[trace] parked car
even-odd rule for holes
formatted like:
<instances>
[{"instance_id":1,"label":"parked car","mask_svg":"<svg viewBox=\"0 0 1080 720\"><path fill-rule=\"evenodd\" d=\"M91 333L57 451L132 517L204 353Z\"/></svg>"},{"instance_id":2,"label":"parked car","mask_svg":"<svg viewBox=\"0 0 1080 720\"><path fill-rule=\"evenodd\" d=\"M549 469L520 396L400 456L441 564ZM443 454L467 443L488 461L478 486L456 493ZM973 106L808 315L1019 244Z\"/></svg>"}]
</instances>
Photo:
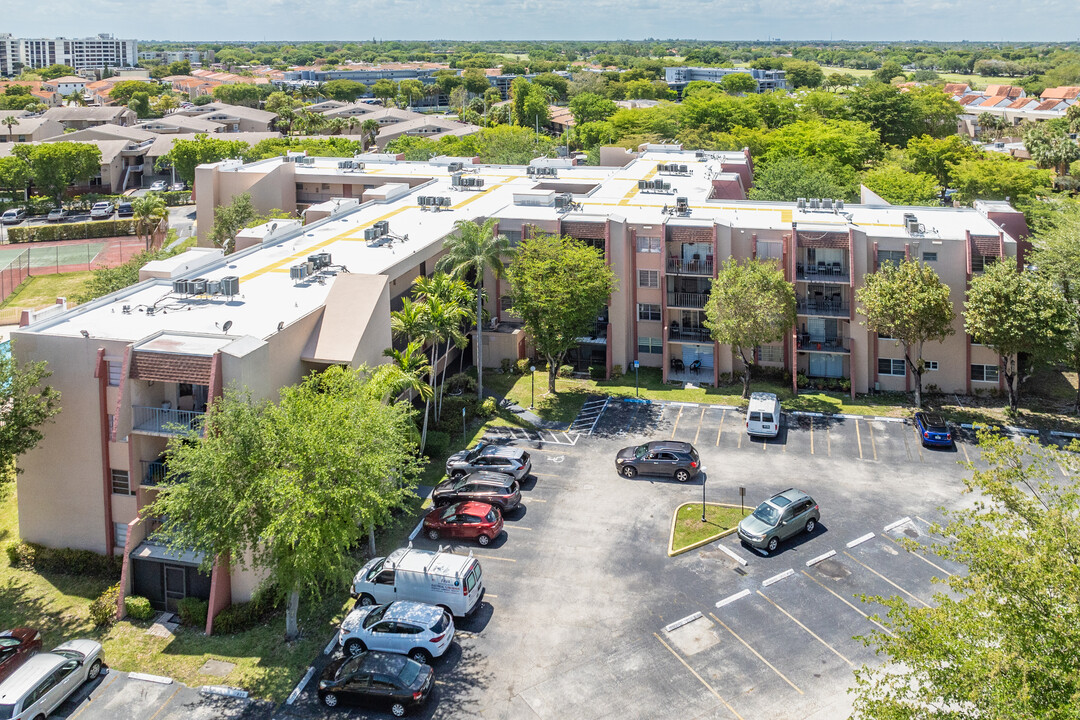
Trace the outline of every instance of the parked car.
<instances>
[{"instance_id":1,"label":"parked car","mask_svg":"<svg viewBox=\"0 0 1080 720\"><path fill-rule=\"evenodd\" d=\"M394 716L400 717L426 702L433 686L433 671L428 665L422 664L401 655L372 651L368 651L354 657L346 656L331 662L322 673L317 690L320 701L327 707L333 708L343 704L366 705L389 709Z\"/></svg>"},{"instance_id":2,"label":"parked car","mask_svg":"<svg viewBox=\"0 0 1080 720\"><path fill-rule=\"evenodd\" d=\"M30 628L22 627L0 632L0 681L7 677L27 660L41 650L42 644L40 632Z\"/></svg>"},{"instance_id":3,"label":"parked car","mask_svg":"<svg viewBox=\"0 0 1080 720\"><path fill-rule=\"evenodd\" d=\"M456 480L452 479L447 480L435 487L432 493L432 502L437 507L464 500L470 500L495 505L504 513L517 508L521 500L520 484L510 475L501 472L481 471L465 475Z\"/></svg>"},{"instance_id":4,"label":"parked car","mask_svg":"<svg viewBox=\"0 0 1080 720\"><path fill-rule=\"evenodd\" d=\"M445 609L430 604L405 601L398 601L387 604L356 608L350 612L341 625L337 641L347 656L356 656L367 650L373 650L403 654L418 662L429 664L433 658L442 656L451 645L455 632L452 616Z\"/></svg>"},{"instance_id":5,"label":"parked car","mask_svg":"<svg viewBox=\"0 0 1080 720\"><path fill-rule=\"evenodd\" d=\"M807 494L792 487L775 495L758 505L752 514L740 521L737 530L740 539L753 547L774 552L780 542L787 539L800 532L812 533L820 519L819 505Z\"/></svg>"},{"instance_id":6,"label":"parked car","mask_svg":"<svg viewBox=\"0 0 1080 720\"><path fill-rule=\"evenodd\" d=\"M485 503L465 501L431 510L423 520L424 531L430 539L435 540L444 537L474 539L482 546L486 546L503 530L503 518L498 508Z\"/></svg>"},{"instance_id":7,"label":"parked car","mask_svg":"<svg viewBox=\"0 0 1080 720\"><path fill-rule=\"evenodd\" d=\"M5 211L1 217L0 215L0 221L5 225L15 225L20 223L27 218L27 211L23 208L12 208Z\"/></svg>"},{"instance_id":8,"label":"parked car","mask_svg":"<svg viewBox=\"0 0 1080 720\"><path fill-rule=\"evenodd\" d=\"M119 202L116 209L118 217L133 217L133 206L131 202Z\"/></svg>"},{"instance_id":9,"label":"parked car","mask_svg":"<svg viewBox=\"0 0 1080 720\"><path fill-rule=\"evenodd\" d=\"M775 437L779 434L781 419L781 409L779 400L775 394L762 392L753 392L747 408L746 431L750 436Z\"/></svg>"},{"instance_id":10,"label":"parked car","mask_svg":"<svg viewBox=\"0 0 1080 720\"><path fill-rule=\"evenodd\" d=\"M168 190L177 192L187 190L185 182L176 182L171 184Z\"/></svg>"},{"instance_id":11,"label":"parked car","mask_svg":"<svg viewBox=\"0 0 1080 720\"><path fill-rule=\"evenodd\" d=\"M915 425L924 446L952 447L954 443L948 424L941 416L933 413L917 412L914 417Z\"/></svg>"},{"instance_id":12,"label":"parked car","mask_svg":"<svg viewBox=\"0 0 1080 720\"><path fill-rule=\"evenodd\" d=\"M449 610L456 617L467 616L477 608L485 590L480 562L471 555L462 555L441 550L437 552L414 548L410 547L396 549L385 557L374 558L363 566L354 577L351 593L361 607L398 600L409 600L437 605Z\"/></svg>"},{"instance_id":13,"label":"parked car","mask_svg":"<svg viewBox=\"0 0 1080 720\"><path fill-rule=\"evenodd\" d=\"M461 451L450 456L446 463L446 472L449 477L455 479L472 472L488 470L509 474L519 481L527 477L531 469L531 460L528 452L520 448L482 443L478 443L473 449Z\"/></svg>"},{"instance_id":14,"label":"parked car","mask_svg":"<svg viewBox=\"0 0 1080 720\"><path fill-rule=\"evenodd\" d=\"M24 663L0 684L0 718L7 720L41 720L49 715L86 682L97 679L104 665L101 656L102 645L92 640L75 640L64 643L51 652L36 654Z\"/></svg>"},{"instance_id":15,"label":"parked car","mask_svg":"<svg viewBox=\"0 0 1080 720\"><path fill-rule=\"evenodd\" d=\"M626 478L633 478L639 474L675 477L678 482L685 482L698 475L701 469L700 459L697 451L691 443L676 441L654 441L634 447L628 447L619 451L616 458L616 470Z\"/></svg>"},{"instance_id":16,"label":"parked car","mask_svg":"<svg viewBox=\"0 0 1080 720\"><path fill-rule=\"evenodd\" d=\"M68 211L60 206L59 208L55 208L49 212L46 218L48 222L60 222L68 218Z\"/></svg>"},{"instance_id":17,"label":"parked car","mask_svg":"<svg viewBox=\"0 0 1080 720\"><path fill-rule=\"evenodd\" d=\"M91 209L90 214L91 219L110 219L114 211L114 207L112 203L103 201L94 204Z\"/></svg>"},{"instance_id":18,"label":"parked car","mask_svg":"<svg viewBox=\"0 0 1080 720\"><path fill-rule=\"evenodd\" d=\"M148 190L156 192L166 191L168 187L167 183L163 180L153 182Z\"/></svg>"}]
</instances>

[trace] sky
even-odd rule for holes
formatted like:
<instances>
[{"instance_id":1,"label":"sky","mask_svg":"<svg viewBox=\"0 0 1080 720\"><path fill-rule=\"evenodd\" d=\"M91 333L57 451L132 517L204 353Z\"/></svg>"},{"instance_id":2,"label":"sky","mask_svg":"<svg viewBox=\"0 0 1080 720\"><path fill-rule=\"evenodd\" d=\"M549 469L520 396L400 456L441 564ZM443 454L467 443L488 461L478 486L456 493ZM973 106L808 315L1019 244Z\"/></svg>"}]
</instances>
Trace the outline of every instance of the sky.
<instances>
[{"instance_id":1,"label":"sky","mask_svg":"<svg viewBox=\"0 0 1080 720\"><path fill-rule=\"evenodd\" d=\"M665 38L713 40L787 40L1074 41L1080 38L1080 0L795 0L375 0L363 3L352 0L187 0L179 3L120 0L53 0L25 2L11 1L4 10L0 31L23 37L82 37L107 32L126 39L187 41L408 40L483 40L487 39L598 40Z\"/></svg>"}]
</instances>

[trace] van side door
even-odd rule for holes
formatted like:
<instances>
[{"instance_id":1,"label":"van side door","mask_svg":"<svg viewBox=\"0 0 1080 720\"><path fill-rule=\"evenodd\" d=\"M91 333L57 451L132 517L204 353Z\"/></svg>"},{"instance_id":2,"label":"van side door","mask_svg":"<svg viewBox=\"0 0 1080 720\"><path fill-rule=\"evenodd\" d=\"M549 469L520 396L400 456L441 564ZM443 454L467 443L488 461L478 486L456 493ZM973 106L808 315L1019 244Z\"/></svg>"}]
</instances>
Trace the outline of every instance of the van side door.
<instances>
[{"instance_id":1,"label":"van side door","mask_svg":"<svg viewBox=\"0 0 1080 720\"><path fill-rule=\"evenodd\" d=\"M391 568L383 568L372 580L371 591L377 603L384 603L393 601L396 597L395 570Z\"/></svg>"}]
</instances>

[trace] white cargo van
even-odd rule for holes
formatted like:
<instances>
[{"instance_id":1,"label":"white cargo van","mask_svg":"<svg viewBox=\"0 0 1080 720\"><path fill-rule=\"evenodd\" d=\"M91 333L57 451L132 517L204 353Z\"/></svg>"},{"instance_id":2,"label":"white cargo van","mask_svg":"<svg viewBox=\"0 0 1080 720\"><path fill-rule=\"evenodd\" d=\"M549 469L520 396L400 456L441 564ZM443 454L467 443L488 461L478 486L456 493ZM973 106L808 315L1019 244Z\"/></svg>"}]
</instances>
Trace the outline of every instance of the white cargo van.
<instances>
[{"instance_id":1,"label":"white cargo van","mask_svg":"<svg viewBox=\"0 0 1080 720\"><path fill-rule=\"evenodd\" d=\"M776 437L780 431L781 415L781 409L779 401L776 395L771 393L755 392L751 396L747 411L746 430L749 435L754 436Z\"/></svg>"},{"instance_id":2,"label":"white cargo van","mask_svg":"<svg viewBox=\"0 0 1080 720\"><path fill-rule=\"evenodd\" d=\"M399 548L384 558L376 558L367 563L356 575L353 582L352 596L358 599L361 606L400 600L419 602L443 607L455 616L462 617L473 611L479 602L484 590L481 565L472 555L461 555L440 549L436 552L414 549L410 546L406 548Z\"/></svg>"}]
</instances>

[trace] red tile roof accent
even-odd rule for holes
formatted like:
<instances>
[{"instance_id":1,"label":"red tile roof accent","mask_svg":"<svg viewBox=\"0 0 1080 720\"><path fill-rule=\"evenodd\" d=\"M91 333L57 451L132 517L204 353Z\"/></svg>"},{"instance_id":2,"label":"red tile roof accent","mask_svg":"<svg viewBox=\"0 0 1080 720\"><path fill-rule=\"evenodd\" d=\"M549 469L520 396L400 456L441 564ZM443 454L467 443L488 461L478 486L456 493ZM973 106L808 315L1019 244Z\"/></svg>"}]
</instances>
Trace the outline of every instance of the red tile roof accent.
<instances>
[{"instance_id":1,"label":"red tile roof accent","mask_svg":"<svg viewBox=\"0 0 1080 720\"><path fill-rule=\"evenodd\" d=\"M1031 98L1021 98L1011 103L1006 107L1009 109L1024 109L1030 104L1034 102L1039 102Z\"/></svg>"},{"instance_id":2,"label":"red tile roof accent","mask_svg":"<svg viewBox=\"0 0 1080 720\"><path fill-rule=\"evenodd\" d=\"M960 99L959 102L962 105L966 106L984 100L984 96L971 94L973 95L967 95Z\"/></svg>"},{"instance_id":3,"label":"red tile roof accent","mask_svg":"<svg viewBox=\"0 0 1080 720\"><path fill-rule=\"evenodd\" d=\"M204 385L208 385L211 378L212 357L150 352L134 352L130 376L135 379L174 382L186 382Z\"/></svg>"},{"instance_id":4,"label":"red tile roof accent","mask_svg":"<svg viewBox=\"0 0 1080 720\"><path fill-rule=\"evenodd\" d=\"M1061 87L1048 88L1043 91L1040 97L1043 99L1073 99L1080 98L1080 86L1059 86Z\"/></svg>"},{"instance_id":5,"label":"red tile roof accent","mask_svg":"<svg viewBox=\"0 0 1080 720\"><path fill-rule=\"evenodd\" d=\"M562 233L578 239L604 239L605 223L567 222L562 224Z\"/></svg>"},{"instance_id":6,"label":"red tile roof accent","mask_svg":"<svg viewBox=\"0 0 1080 720\"><path fill-rule=\"evenodd\" d=\"M965 83L946 83L944 86L944 91L946 94L959 95L968 93L970 89L969 85Z\"/></svg>"},{"instance_id":7,"label":"red tile roof accent","mask_svg":"<svg viewBox=\"0 0 1080 720\"><path fill-rule=\"evenodd\" d=\"M972 235L971 239L975 254L984 257L1001 257L1000 239L996 236L976 236Z\"/></svg>"},{"instance_id":8,"label":"red tile roof accent","mask_svg":"<svg viewBox=\"0 0 1080 720\"><path fill-rule=\"evenodd\" d=\"M1023 88L1017 86L1005 85L988 85L985 91L986 94L991 96L1000 95L1015 99L1021 97L1024 92Z\"/></svg>"},{"instance_id":9,"label":"red tile roof accent","mask_svg":"<svg viewBox=\"0 0 1080 720\"><path fill-rule=\"evenodd\" d=\"M849 249L849 237L847 233L829 232L818 233L811 231L807 232L800 230L797 233L797 247L813 248Z\"/></svg>"},{"instance_id":10,"label":"red tile roof accent","mask_svg":"<svg viewBox=\"0 0 1080 720\"><path fill-rule=\"evenodd\" d=\"M1048 111L1053 110L1063 101L1060 99L1050 99L1042 102L1037 106L1032 109L1039 111Z\"/></svg>"}]
</instances>

